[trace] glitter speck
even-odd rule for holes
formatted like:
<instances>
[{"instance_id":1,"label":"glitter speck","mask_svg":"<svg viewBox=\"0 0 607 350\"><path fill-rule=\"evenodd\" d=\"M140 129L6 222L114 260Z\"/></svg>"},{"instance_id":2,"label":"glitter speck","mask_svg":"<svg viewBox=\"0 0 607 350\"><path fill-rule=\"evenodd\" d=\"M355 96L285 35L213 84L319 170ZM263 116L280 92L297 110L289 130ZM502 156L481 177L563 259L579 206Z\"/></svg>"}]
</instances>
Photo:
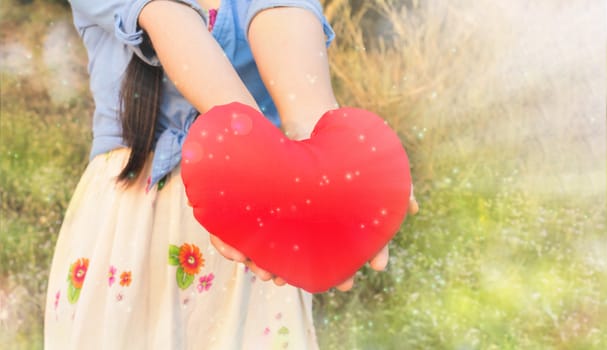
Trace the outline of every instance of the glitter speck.
<instances>
[{"instance_id":1,"label":"glitter speck","mask_svg":"<svg viewBox=\"0 0 607 350\"><path fill-rule=\"evenodd\" d=\"M250 133L252 129L253 123L252 119L248 115L244 114L239 114L235 113L232 115L232 119L230 123L230 126L235 136L236 135L246 135Z\"/></svg>"},{"instance_id":2,"label":"glitter speck","mask_svg":"<svg viewBox=\"0 0 607 350\"><path fill-rule=\"evenodd\" d=\"M358 137L359 142L364 142L365 138L365 135L364 134L360 134Z\"/></svg>"},{"instance_id":3,"label":"glitter speck","mask_svg":"<svg viewBox=\"0 0 607 350\"><path fill-rule=\"evenodd\" d=\"M306 74L306 77L310 84L314 84L317 80L318 77L316 75Z\"/></svg>"}]
</instances>

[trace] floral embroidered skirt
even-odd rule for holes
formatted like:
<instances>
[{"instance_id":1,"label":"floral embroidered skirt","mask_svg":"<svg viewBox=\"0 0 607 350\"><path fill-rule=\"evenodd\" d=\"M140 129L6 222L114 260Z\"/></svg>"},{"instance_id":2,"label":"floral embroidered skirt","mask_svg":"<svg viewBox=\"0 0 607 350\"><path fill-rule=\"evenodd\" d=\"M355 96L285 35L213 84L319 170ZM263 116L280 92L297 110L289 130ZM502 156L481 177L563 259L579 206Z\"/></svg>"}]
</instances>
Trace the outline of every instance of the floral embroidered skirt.
<instances>
[{"instance_id":1,"label":"floral embroidered skirt","mask_svg":"<svg viewBox=\"0 0 607 350\"><path fill-rule=\"evenodd\" d=\"M310 294L290 286L277 287L272 283L259 280L241 264L224 259L210 243L208 234L194 218L186 198L178 169L173 171L164 182L146 192L147 168L134 185L126 189L116 182L116 177L126 162L128 149L120 149L96 157L88 166L72 198L59 235L50 273L45 315L45 349L317 349L312 319L312 298Z\"/></svg>"}]
</instances>

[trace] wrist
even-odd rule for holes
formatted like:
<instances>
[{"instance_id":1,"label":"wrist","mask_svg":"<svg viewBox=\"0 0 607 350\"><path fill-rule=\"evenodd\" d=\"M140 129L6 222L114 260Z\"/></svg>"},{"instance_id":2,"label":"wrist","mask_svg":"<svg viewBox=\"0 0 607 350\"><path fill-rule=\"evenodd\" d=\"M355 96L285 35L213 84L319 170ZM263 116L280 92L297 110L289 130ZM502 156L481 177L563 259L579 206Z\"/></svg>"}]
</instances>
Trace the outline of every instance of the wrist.
<instances>
[{"instance_id":1,"label":"wrist","mask_svg":"<svg viewBox=\"0 0 607 350\"><path fill-rule=\"evenodd\" d=\"M284 117L281 113L282 121L282 127L283 131L287 137L293 140L301 140L309 138L317 123L324 114L330 110L339 108L339 105L334 101L311 107L301 107L288 111L284 111Z\"/></svg>"}]
</instances>

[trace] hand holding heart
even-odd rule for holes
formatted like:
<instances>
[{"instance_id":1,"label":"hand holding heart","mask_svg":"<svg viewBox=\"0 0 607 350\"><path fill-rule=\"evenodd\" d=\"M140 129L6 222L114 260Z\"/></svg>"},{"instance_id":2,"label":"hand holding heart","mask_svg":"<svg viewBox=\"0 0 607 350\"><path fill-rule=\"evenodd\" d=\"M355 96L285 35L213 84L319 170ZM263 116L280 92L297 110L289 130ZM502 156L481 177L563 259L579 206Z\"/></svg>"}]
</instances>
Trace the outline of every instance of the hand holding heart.
<instances>
[{"instance_id":1,"label":"hand holding heart","mask_svg":"<svg viewBox=\"0 0 607 350\"><path fill-rule=\"evenodd\" d=\"M406 215L411 187L408 159L397 135L377 116L367 111L351 108L343 108L327 112L318 122L310 138L302 141L289 140L257 111L245 105L235 103L216 107L198 118L190 130L182 151L182 178L196 218L209 232L254 261L257 266L281 278L286 282L312 292L321 292L346 281L366 262L380 253L399 228Z\"/></svg>"}]
</instances>

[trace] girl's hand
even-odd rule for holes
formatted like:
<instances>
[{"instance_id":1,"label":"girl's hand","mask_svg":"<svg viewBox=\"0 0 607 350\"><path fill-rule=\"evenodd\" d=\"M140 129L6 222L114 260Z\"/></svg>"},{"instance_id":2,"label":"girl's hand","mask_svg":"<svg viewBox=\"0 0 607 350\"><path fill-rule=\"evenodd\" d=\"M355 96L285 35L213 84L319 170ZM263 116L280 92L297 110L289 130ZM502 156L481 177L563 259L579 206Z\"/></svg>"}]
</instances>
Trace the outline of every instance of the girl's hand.
<instances>
[{"instance_id":1,"label":"girl's hand","mask_svg":"<svg viewBox=\"0 0 607 350\"><path fill-rule=\"evenodd\" d=\"M229 260L237 262L244 263L257 277L263 281L267 281L273 279L275 283L280 286L285 284L284 280L273 275L267 271L260 268L253 262L249 259L242 253L235 248L229 245L224 242L218 237L210 234L210 240L213 245L223 256Z\"/></svg>"},{"instance_id":2,"label":"girl's hand","mask_svg":"<svg viewBox=\"0 0 607 350\"><path fill-rule=\"evenodd\" d=\"M218 251L226 258L233 261L244 263L260 280L265 281L272 279L277 286L281 286L286 284L285 280L278 276L276 276L265 270L260 268L256 264L235 248L223 242L218 236L210 235L211 242ZM387 266L389 258L389 249L387 244L370 262L371 268L377 271L383 271ZM414 195L412 186L408 210L410 215L416 215L419 210L419 206ZM350 290L354 284L354 275L347 280L336 287L339 290L343 292Z\"/></svg>"}]
</instances>

